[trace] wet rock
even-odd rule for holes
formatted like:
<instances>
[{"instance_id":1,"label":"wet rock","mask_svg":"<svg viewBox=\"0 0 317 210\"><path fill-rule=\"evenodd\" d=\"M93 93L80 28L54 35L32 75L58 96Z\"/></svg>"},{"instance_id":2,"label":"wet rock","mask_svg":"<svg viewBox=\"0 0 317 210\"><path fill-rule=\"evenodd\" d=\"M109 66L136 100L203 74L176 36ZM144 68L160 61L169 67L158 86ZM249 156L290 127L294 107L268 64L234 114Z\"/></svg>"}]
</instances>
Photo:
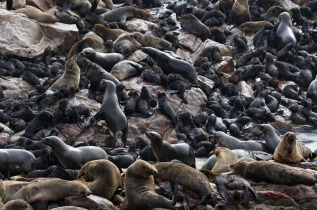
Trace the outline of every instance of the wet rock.
<instances>
[{"instance_id":1,"label":"wet rock","mask_svg":"<svg viewBox=\"0 0 317 210\"><path fill-rule=\"evenodd\" d=\"M9 11L0 9L0 20L1 18L0 27L2 30L0 37L0 54L7 55L13 55L21 57L29 58L33 58L38 56L42 54L47 46L50 46L54 51L63 53L68 51L75 42L78 35L78 31L76 25L70 25L57 22L53 24L40 23L34 20L28 19L25 15L13 13Z\"/></svg>"}]
</instances>

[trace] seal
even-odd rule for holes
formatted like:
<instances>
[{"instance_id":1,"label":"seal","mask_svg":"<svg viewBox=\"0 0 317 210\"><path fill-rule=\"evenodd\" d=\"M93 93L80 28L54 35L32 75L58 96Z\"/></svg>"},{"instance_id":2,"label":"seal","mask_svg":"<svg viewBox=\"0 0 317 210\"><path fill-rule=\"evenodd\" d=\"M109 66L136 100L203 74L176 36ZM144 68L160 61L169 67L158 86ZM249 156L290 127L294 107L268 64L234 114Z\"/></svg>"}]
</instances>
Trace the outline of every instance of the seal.
<instances>
[{"instance_id":1,"label":"seal","mask_svg":"<svg viewBox=\"0 0 317 210\"><path fill-rule=\"evenodd\" d=\"M109 72L112 68L114 65L123 60L123 56L121 54L117 53L103 53L97 52L92 48L88 47L90 48L85 48L79 55L87 58L93 62L99 65L103 68Z\"/></svg>"},{"instance_id":2,"label":"seal","mask_svg":"<svg viewBox=\"0 0 317 210\"><path fill-rule=\"evenodd\" d=\"M258 123L257 128L262 131L266 144L268 147L270 153L273 154L276 148L279 144L281 140L277 135L274 128L271 125L267 124L259 124Z\"/></svg>"},{"instance_id":3,"label":"seal","mask_svg":"<svg viewBox=\"0 0 317 210\"><path fill-rule=\"evenodd\" d=\"M288 44L291 43L295 45L296 45L296 38L292 28L292 24L290 14L287 12L282 12L279 16L279 18L281 21L278 27L276 32L277 40L278 47L281 49L282 48Z\"/></svg>"},{"instance_id":4,"label":"seal","mask_svg":"<svg viewBox=\"0 0 317 210\"><path fill-rule=\"evenodd\" d=\"M113 66L110 73L114 76L120 81L127 79L131 77L134 77L139 75L141 71L142 65L139 64L133 61L125 60L119 62Z\"/></svg>"},{"instance_id":5,"label":"seal","mask_svg":"<svg viewBox=\"0 0 317 210\"><path fill-rule=\"evenodd\" d=\"M316 104L317 102L317 75L315 79L315 80L312 81L309 86L307 91L307 95L306 97L311 99L313 102L313 104Z\"/></svg>"},{"instance_id":6,"label":"seal","mask_svg":"<svg viewBox=\"0 0 317 210\"><path fill-rule=\"evenodd\" d=\"M248 162L241 160L231 166L236 173L242 175L248 179L252 179L256 181L266 181L272 183L287 185L305 184L306 185L314 185L316 181L315 177L311 174L295 168L293 167L278 163L267 161L256 161Z\"/></svg>"},{"instance_id":7,"label":"seal","mask_svg":"<svg viewBox=\"0 0 317 210\"><path fill-rule=\"evenodd\" d=\"M140 9L130 6L124 6L126 7L122 7L112 10L100 15L101 17L109 23L114 22L118 22L125 23L127 19L137 18L149 21L152 19L152 15L148 12L144 10Z\"/></svg>"},{"instance_id":8,"label":"seal","mask_svg":"<svg viewBox=\"0 0 317 210\"><path fill-rule=\"evenodd\" d=\"M30 204L35 202L39 202L43 204L42 209L46 209L48 202L55 202L64 198L68 196L87 196L91 194L91 192L86 185L79 182L73 181L68 181L57 179L53 179L51 180L45 180L31 183L20 190L13 195L10 199L11 200L21 199L25 201Z\"/></svg>"},{"instance_id":9,"label":"seal","mask_svg":"<svg viewBox=\"0 0 317 210\"><path fill-rule=\"evenodd\" d=\"M215 140L217 141L218 145L222 147L226 147L232 150L233 149L244 149L254 151L262 151L267 152L268 150L267 146L264 144L257 142L249 140L250 141L242 141L233 137L232 137L221 131L217 131L215 135Z\"/></svg>"},{"instance_id":10,"label":"seal","mask_svg":"<svg viewBox=\"0 0 317 210\"><path fill-rule=\"evenodd\" d=\"M73 45L69 51L67 58L69 58L81 52L86 48L90 47L96 50L102 50L105 48L102 42L101 43L99 38L90 36L91 37L87 37L81 40L80 40Z\"/></svg>"},{"instance_id":11,"label":"seal","mask_svg":"<svg viewBox=\"0 0 317 210\"><path fill-rule=\"evenodd\" d=\"M199 86L198 84L197 73L195 69L192 65L187 62L177 59L176 59L165 53L154 48L148 47L142 47L141 50L153 58L167 75L172 73L181 75L189 81L192 85Z\"/></svg>"},{"instance_id":12,"label":"seal","mask_svg":"<svg viewBox=\"0 0 317 210\"><path fill-rule=\"evenodd\" d=\"M171 201L164 197L155 193L155 186L154 179L153 175L158 175L158 170L148 163L142 160L138 160L134 163L127 169L125 181L126 196L128 209L133 210L141 209L148 210L155 208L177 209L173 206Z\"/></svg>"},{"instance_id":13,"label":"seal","mask_svg":"<svg viewBox=\"0 0 317 210\"><path fill-rule=\"evenodd\" d=\"M53 127L54 123L54 116L51 112L44 110L46 111L42 111L36 115L33 119L27 126L25 130L24 136L28 138L32 138L36 133L45 128L48 128Z\"/></svg>"},{"instance_id":14,"label":"seal","mask_svg":"<svg viewBox=\"0 0 317 210\"><path fill-rule=\"evenodd\" d=\"M111 81L107 80L103 80L106 87L103 102L98 113L91 118L88 123L88 126L91 126L95 124L101 120L104 119L114 135L119 131L122 131L123 137L122 135L122 140L125 146L127 142L128 124L128 122L125 115L124 114L119 105L118 98L116 94L116 88L115 84Z\"/></svg>"},{"instance_id":15,"label":"seal","mask_svg":"<svg viewBox=\"0 0 317 210\"><path fill-rule=\"evenodd\" d=\"M251 22L246 22L240 25L239 28L241 30L245 32L246 33L256 33L262 29L268 22L269 21L253 21Z\"/></svg>"},{"instance_id":16,"label":"seal","mask_svg":"<svg viewBox=\"0 0 317 210\"><path fill-rule=\"evenodd\" d=\"M273 155L274 159L276 162L285 163L297 163L304 160L305 162L307 158L315 157L315 155L310 149L306 147L302 144L296 141L296 136L295 134L291 132L286 132L288 133L285 133L282 139L282 140L276 148Z\"/></svg>"},{"instance_id":17,"label":"seal","mask_svg":"<svg viewBox=\"0 0 317 210\"><path fill-rule=\"evenodd\" d=\"M232 171L232 169L230 167L231 164L233 164L238 161L238 158L236 154L229 149L224 147L219 147L214 150L214 154L215 154L217 158L217 162L216 163L212 169L212 172L219 174L219 173L223 173Z\"/></svg>"},{"instance_id":18,"label":"seal","mask_svg":"<svg viewBox=\"0 0 317 210\"><path fill-rule=\"evenodd\" d=\"M131 36L137 41L144 47L151 47L155 48L159 50L171 50L172 48L172 44L168 41L165 40L158 37L147 35L143 34L139 32L133 32Z\"/></svg>"},{"instance_id":19,"label":"seal","mask_svg":"<svg viewBox=\"0 0 317 210\"><path fill-rule=\"evenodd\" d=\"M112 198L118 188L122 187L122 183L121 176L120 172L116 165L111 162L107 160L93 160L85 163L78 173L77 180L78 180L86 185L92 193L92 194L103 197L109 200Z\"/></svg>"},{"instance_id":20,"label":"seal","mask_svg":"<svg viewBox=\"0 0 317 210\"><path fill-rule=\"evenodd\" d=\"M12 174L16 175L17 171L27 174L33 170L35 170L36 164L36 159L34 155L30 152L25 150L19 149L0 149L0 172L8 179L10 179L10 173L12 176Z\"/></svg>"},{"instance_id":21,"label":"seal","mask_svg":"<svg viewBox=\"0 0 317 210\"><path fill-rule=\"evenodd\" d=\"M164 180L171 181L175 188L177 188L177 184L181 185L186 188L195 192L201 196L201 200L189 208L191 209L203 203L210 197L215 205L219 202L214 198L212 189L209 183L208 179L204 174L197 170L193 168L181 163L171 162L160 162L152 165L157 169L158 173L155 177Z\"/></svg>"},{"instance_id":22,"label":"seal","mask_svg":"<svg viewBox=\"0 0 317 210\"><path fill-rule=\"evenodd\" d=\"M232 7L231 10L230 15L231 23L236 25L239 26L244 23L247 22L251 21L251 16L250 14L248 0L235 0L235 2Z\"/></svg>"},{"instance_id":23,"label":"seal","mask_svg":"<svg viewBox=\"0 0 317 210\"><path fill-rule=\"evenodd\" d=\"M3 206L3 210L17 210L15 209L24 210L33 210L32 206L30 204L23 200L19 199L15 200L13 200L8 202Z\"/></svg>"},{"instance_id":24,"label":"seal","mask_svg":"<svg viewBox=\"0 0 317 210\"><path fill-rule=\"evenodd\" d=\"M3 199L5 195L5 186L2 180L0 180L0 208L3 208L4 204L3 203Z\"/></svg>"},{"instance_id":25,"label":"seal","mask_svg":"<svg viewBox=\"0 0 317 210\"><path fill-rule=\"evenodd\" d=\"M161 162L168 162L172 160L176 159L183 162L185 164L195 168L195 152L193 148L189 145L186 143L170 144L166 141L162 140L162 138L160 134L156 132L146 132L146 136L151 140L151 146L157 160Z\"/></svg>"},{"instance_id":26,"label":"seal","mask_svg":"<svg viewBox=\"0 0 317 210\"><path fill-rule=\"evenodd\" d=\"M107 159L108 157L107 153L102 149L100 147L92 146L73 147L66 144L59 138L56 136L51 136L41 139L44 143L52 148L54 154L63 167L69 169L77 169L81 168L84 164L92 160L103 159Z\"/></svg>"},{"instance_id":27,"label":"seal","mask_svg":"<svg viewBox=\"0 0 317 210\"><path fill-rule=\"evenodd\" d=\"M51 85L45 93L48 95L52 95L53 94L57 91L63 89L65 89L68 94L72 93L70 92L74 92L78 90L80 79L80 69L78 65L77 64L77 56L74 56L67 60L67 61L65 65L65 71L63 75L56 81Z\"/></svg>"},{"instance_id":28,"label":"seal","mask_svg":"<svg viewBox=\"0 0 317 210\"><path fill-rule=\"evenodd\" d=\"M188 33L193 34L200 38L204 41L205 40L210 36L210 32L209 28L205 25L197 18L191 14L185 14L181 16L180 25L181 23L182 33Z\"/></svg>"},{"instance_id":29,"label":"seal","mask_svg":"<svg viewBox=\"0 0 317 210\"><path fill-rule=\"evenodd\" d=\"M108 28L101 24L96 24L92 29L92 31L102 38L104 41L105 42L109 40L115 41L121 34L126 33L124 30L118 29L114 29Z\"/></svg>"},{"instance_id":30,"label":"seal","mask_svg":"<svg viewBox=\"0 0 317 210\"><path fill-rule=\"evenodd\" d=\"M157 97L158 95L159 106L164 114L171 119L174 125L175 127L177 123L177 116L173 108L170 103L169 103L167 94L164 92L158 92Z\"/></svg>"},{"instance_id":31,"label":"seal","mask_svg":"<svg viewBox=\"0 0 317 210\"><path fill-rule=\"evenodd\" d=\"M40 22L49 23L53 23L59 21L58 18L51 14L42 12L42 11L34 7L27 5L23 8L21 8L14 11L17 13L21 13L25 14L28 18L36 20Z\"/></svg>"}]
</instances>

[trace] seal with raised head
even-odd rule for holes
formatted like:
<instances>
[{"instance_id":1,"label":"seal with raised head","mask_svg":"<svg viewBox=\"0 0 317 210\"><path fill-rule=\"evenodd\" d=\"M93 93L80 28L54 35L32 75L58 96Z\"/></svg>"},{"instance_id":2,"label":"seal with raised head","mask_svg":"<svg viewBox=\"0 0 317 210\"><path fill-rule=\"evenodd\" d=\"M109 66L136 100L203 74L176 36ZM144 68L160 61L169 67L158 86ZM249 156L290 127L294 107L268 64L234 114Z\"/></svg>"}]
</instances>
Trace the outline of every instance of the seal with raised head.
<instances>
[{"instance_id":1,"label":"seal with raised head","mask_svg":"<svg viewBox=\"0 0 317 210\"><path fill-rule=\"evenodd\" d=\"M284 12L279 15L279 18L281 21L277 29L276 33L277 39L277 43L279 48L283 48L286 45L290 43L296 44L296 38L292 28L292 24L290 15L288 12Z\"/></svg>"},{"instance_id":2,"label":"seal with raised head","mask_svg":"<svg viewBox=\"0 0 317 210\"><path fill-rule=\"evenodd\" d=\"M296 135L292 132L289 132L285 133L282 139L282 140L276 148L273 156L275 161L277 162L286 163L297 163L301 161L305 161L308 157L309 158L315 157L315 155L310 149L306 147L302 144L296 141Z\"/></svg>"},{"instance_id":3,"label":"seal with raised head","mask_svg":"<svg viewBox=\"0 0 317 210\"><path fill-rule=\"evenodd\" d=\"M236 154L229 149L224 147L219 147L214 150L214 154L215 154L217 158L217 162L216 163L212 169L212 172L218 173L223 173L232 171L232 168L231 170L230 165L238 161L238 158Z\"/></svg>"},{"instance_id":4,"label":"seal with raised head","mask_svg":"<svg viewBox=\"0 0 317 210\"><path fill-rule=\"evenodd\" d=\"M100 15L101 17L109 23L114 22L118 22L125 23L127 19L137 18L145 20L149 20L148 21L152 19L152 15L148 12L144 10L140 9L130 6L124 6L126 7L122 7L112 10Z\"/></svg>"},{"instance_id":5,"label":"seal with raised head","mask_svg":"<svg viewBox=\"0 0 317 210\"><path fill-rule=\"evenodd\" d=\"M197 73L195 69L190 63L177 59L176 59L169 55L163 52L151 47L142 47L141 50L153 58L158 64L166 74L172 74L172 73L181 75L189 81L193 85L198 86L198 82Z\"/></svg>"},{"instance_id":6,"label":"seal with raised head","mask_svg":"<svg viewBox=\"0 0 317 210\"><path fill-rule=\"evenodd\" d=\"M148 163L142 160L137 160L136 162L129 166L126 173L125 184L127 204L127 209L132 210L138 210L140 209L145 210L149 210L154 208L158 208L177 209L171 204L173 202L164 197L155 193L155 184L153 175L158 175L158 170Z\"/></svg>"},{"instance_id":7,"label":"seal with raised head","mask_svg":"<svg viewBox=\"0 0 317 210\"><path fill-rule=\"evenodd\" d=\"M187 143L169 144L167 141L163 140L160 134L156 132L146 132L146 136L151 140L151 143L152 149L158 161L163 162L168 162L173 160L176 159L183 162L185 164L191 166L195 168L195 152L193 148L189 145Z\"/></svg>"},{"instance_id":8,"label":"seal with raised head","mask_svg":"<svg viewBox=\"0 0 317 210\"><path fill-rule=\"evenodd\" d=\"M182 28L182 32L184 33L188 33L193 34L200 38L204 41L205 40L210 36L210 32L209 28L205 25L197 18L194 15L190 14L186 14L182 15L180 22Z\"/></svg>"},{"instance_id":9,"label":"seal with raised head","mask_svg":"<svg viewBox=\"0 0 317 210\"><path fill-rule=\"evenodd\" d=\"M30 152L25 150L19 149L0 149L0 172L8 179L10 179L10 175L14 174L15 176L17 172L16 170L18 169L18 171L27 174L32 171L35 170L36 164L36 159L34 155Z\"/></svg>"},{"instance_id":10,"label":"seal with raised head","mask_svg":"<svg viewBox=\"0 0 317 210\"><path fill-rule=\"evenodd\" d=\"M65 65L65 71L63 75L56 81L51 85L45 93L48 94L52 94L61 89L65 89L67 93L75 92L78 89L80 80L80 69L78 65L77 64L77 56L74 56L69 59L68 60Z\"/></svg>"},{"instance_id":11,"label":"seal with raised head","mask_svg":"<svg viewBox=\"0 0 317 210\"><path fill-rule=\"evenodd\" d=\"M21 13L25 14L28 18L39 21L39 22L50 23L57 22L58 20L58 18L51 14L43 12L40 10L34 7L27 5L23 8L21 8L14 11L17 13Z\"/></svg>"},{"instance_id":12,"label":"seal with raised head","mask_svg":"<svg viewBox=\"0 0 317 210\"><path fill-rule=\"evenodd\" d=\"M182 185L182 186L195 192L201 196L201 200L197 203L190 207L190 210L206 201L206 199L211 198L213 203L216 204L219 202L214 198L212 189L209 183L208 179L204 174L197 170L184 164L175 162L160 162L153 165L157 170L158 174L154 178L159 178L164 180L171 181L171 185L176 185L175 188L177 188L177 184Z\"/></svg>"},{"instance_id":13,"label":"seal with raised head","mask_svg":"<svg viewBox=\"0 0 317 210\"><path fill-rule=\"evenodd\" d=\"M120 107L119 104L118 98L116 92L116 85L111 81L107 80L103 80L106 87L103 102L98 113L89 120L88 126L92 126L93 125L101 120L105 120L110 129L115 136L118 131L122 131L123 137L122 135L122 140L125 146L127 142L128 124L126 117Z\"/></svg>"},{"instance_id":14,"label":"seal with raised head","mask_svg":"<svg viewBox=\"0 0 317 210\"><path fill-rule=\"evenodd\" d=\"M159 50L171 50L172 48L172 44L169 42L165 40L158 37L148 35L140 33L141 32L133 32L131 36L137 41L144 47L151 47L155 48Z\"/></svg>"},{"instance_id":15,"label":"seal with raised head","mask_svg":"<svg viewBox=\"0 0 317 210\"><path fill-rule=\"evenodd\" d=\"M256 181L265 181L278 184L289 185L303 184L308 185L314 185L316 182L314 175L296 168L282 164L274 162L266 161L256 161L248 162L241 160L231 166L236 173L242 175L248 179L252 179Z\"/></svg>"},{"instance_id":16,"label":"seal with raised head","mask_svg":"<svg viewBox=\"0 0 317 210\"><path fill-rule=\"evenodd\" d=\"M232 7L230 14L231 23L234 24L236 24L238 26L246 22L248 22L251 20L251 16L250 14L248 0L235 0L235 2Z\"/></svg>"},{"instance_id":17,"label":"seal with raised head","mask_svg":"<svg viewBox=\"0 0 317 210\"><path fill-rule=\"evenodd\" d=\"M111 162L107 160L93 160L85 163L78 173L77 180L78 180L88 186L89 190L95 195L103 197L109 200L112 198L118 188L122 186L122 182L120 172L116 165Z\"/></svg>"},{"instance_id":18,"label":"seal with raised head","mask_svg":"<svg viewBox=\"0 0 317 210\"><path fill-rule=\"evenodd\" d=\"M79 182L73 181L69 181L57 179L50 179L31 183L20 190L13 195L10 199L11 200L21 199L31 204L35 202L38 202L46 204L46 206L41 206L40 210L41 209L46 209L48 202L55 202L60 200L68 196L87 196L91 194L91 192L86 185Z\"/></svg>"},{"instance_id":19,"label":"seal with raised head","mask_svg":"<svg viewBox=\"0 0 317 210\"><path fill-rule=\"evenodd\" d=\"M268 147L270 153L273 154L276 148L279 144L281 140L277 135L274 128L271 125L267 124L259 124L258 123L257 128L263 132L264 137L266 144Z\"/></svg>"},{"instance_id":20,"label":"seal with raised head","mask_svg":"<svg viewBox=\"0 0 317 210\"><path fill-rule=\"evenodd\" d=\"M121 54L117 53L101 53L96 51L92 48L88 47L90 48L86 48L79 54L82 56L87 58L93 62L99 65L103 68L109 72L112 68L114 65L123 60L123 56Z\"/></svg>"},{"instance_id":21,"label":"seal with raised head","mask_svg":"<svg viewBox=\"0 0 317 210\"><path fill-rule=\"evenodd\" d=\"M54 154L63 167L67 169L77 169L81 168L84 164L92 160L105 159L109 158L108 157L107 153L101 148L96 146L91 146L73 147L63 142L59 137L55 136L51 136L41 139L44 143L52 148Z\"/></svg>"}]
</instances>

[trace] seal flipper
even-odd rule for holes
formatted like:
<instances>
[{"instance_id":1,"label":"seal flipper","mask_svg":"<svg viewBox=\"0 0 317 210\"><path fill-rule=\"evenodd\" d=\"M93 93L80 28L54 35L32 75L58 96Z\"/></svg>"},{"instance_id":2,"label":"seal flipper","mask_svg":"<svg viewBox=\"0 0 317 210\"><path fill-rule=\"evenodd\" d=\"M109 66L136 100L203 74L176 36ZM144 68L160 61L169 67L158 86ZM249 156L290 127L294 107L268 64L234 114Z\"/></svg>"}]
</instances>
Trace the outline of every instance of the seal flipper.
<instances>
[{"instance_id":1,"label":"seal flipper","mask_svg":"<svg viewBox=\"0 0 317 210\"><path fill-rule=\"evenodd\" d=\"M247 187L249 191L253 194L259 204L263 202L262 201L259 196L254 189L250 186Z\"/></svg>"},{"instance_id":2,"label":"seal flipper","mask_svg":"<svg viewBox=\"0 0 317 210\"><path fill-rule=\"evenodd\" d=\"M243 192L244 202L244 206L247 208L249 208L249 193L248 189L246 185L243 185Z\"/></svg>"},{"instance_id":3,"label":"seal flipper","mask_svg":"<svg viewBox=\"0 0 317 210\"><path fill-rule=\"evenodd\" d=\"M182 202L184 210L189 210L190 208L189 209L189 204L187 196L185 195L180 194L181 199L182 197Z\"/></svg>"},{"instance_id":4,"label":"seal flipper","mask_svg":"<svg viewBox=\"0 0 317 210\"><path fill-rule=\"evenodd\" d=\"M55 166L57 167L54 167L51 173L48 177L61 178L59 179L68 180L74 180L74 179L65 169L60 166Z\"/></svg>"},{"instance_id":5,"label":"seal flipper","mask_svg":"<svg viewBox=\"0 0 317 210\"><path fill-rule=\"evenodd\" d=\"M217 188L219 192L219 193L223 199L227 202L229 200L229 196L228 189L227 189L222 181L217 181L216 184Z\"/></svg>"},{"instance_id":6,"label":"seal flipper","mask_svg":"<svg viewBox=\"0 0 317 210\"><path fill-rule=\"evenodd\" d=\"M139 76L137 80L137 84L141 84L144 80L142 76Z\"/></svg>"},{"instance_id":7,"label":"seal flipper","mask_svg":"<svg viewBox=\"0 0 317 210\"><path fill-rule=\"evenodd\" d=\"M176 204L178 197L178 185L177 178L173 179L170 181L170 182L172 193L172 205L174 206Z\"/></svg>"}]
</instances>

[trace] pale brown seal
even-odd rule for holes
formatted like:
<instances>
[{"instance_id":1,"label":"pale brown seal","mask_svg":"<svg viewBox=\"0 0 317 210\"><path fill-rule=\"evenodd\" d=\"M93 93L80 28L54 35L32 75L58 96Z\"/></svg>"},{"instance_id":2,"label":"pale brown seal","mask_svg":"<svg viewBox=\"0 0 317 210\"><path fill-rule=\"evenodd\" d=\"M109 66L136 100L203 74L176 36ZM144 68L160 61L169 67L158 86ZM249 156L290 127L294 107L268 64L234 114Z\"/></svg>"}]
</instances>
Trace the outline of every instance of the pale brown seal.
<instances>
[{"instance_id":1,"label":"pale brown seal","mask_svg":"<svg viewBox=\"0 0 317 210\"><path fill-rule=\"evenodd\" d=\"M229 149L224 147L219 147L214 150L214 154L216 155L217 159L216 163L212 169L212 172L217 173L223 173L232 171L232 168L231 170L230 165L238 161L238 156L233 152Z\"/></svg>"},{"instance_id":2,"label":"pale brown seal","mask_svg":"<svg viewBox=\"0 0 317 210\"><path fill-rule=\"evenodd\" d=\"M21 8L14 11L17 13L21 13L25 14L28 18L36 20L40 22L50 23L57 22L58 20L58 18L51 14L43 12L40 10L34 7L27 5L23 8Z\"/></svg>"}]
</instances>

